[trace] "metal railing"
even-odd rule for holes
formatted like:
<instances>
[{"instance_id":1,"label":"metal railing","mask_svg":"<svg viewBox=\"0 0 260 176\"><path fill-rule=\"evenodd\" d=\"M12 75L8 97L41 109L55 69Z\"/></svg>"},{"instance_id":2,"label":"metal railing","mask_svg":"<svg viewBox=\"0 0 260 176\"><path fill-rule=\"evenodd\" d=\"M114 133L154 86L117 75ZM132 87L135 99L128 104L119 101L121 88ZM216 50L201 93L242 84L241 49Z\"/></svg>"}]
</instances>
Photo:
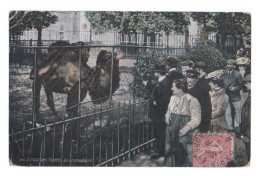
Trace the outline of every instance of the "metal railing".
<instances>
[{"instance_id":1,"label":"metal railing","mask_svg":"<svg viewBox=\"0 0 260 176\"><path fill-rule=\"evenodd\" d=\"M15 164L29 166L103 166L112 166L121 161L130 158L146 148L152 147L154 140L152 126L148 116L149 108L149 100L136 99L132 95L128 96L128 101L126 94L130 94L130 92L112 92L113 79L110 79L110 90L107 102L96 106L92 101L86 101L80 102L81 90L79 86L78 93L78 103L71 107L64 109L64 107L56 111L58 115L54 116L51 111L47 111L48 107L41 111L36 112L37 106L36 84L38 77L38 68L37 64L43 50L48 51L48 47L44 46L39 47L35 46L18 46L10 45L10 50L32 50L34 57L30 64L29 68L16 65L14 61L10 59L10 65L14 64L14 68L10 66L10 107L9 111L10 117L10 130L9 134L10 154L10 160ZM96 46L75 46L51 47L54 49L74 49L78 53L78 62L79 70L77 74L79 85L82 83L81 67L82 57L82 50L89 48L97 54L96 49L110 49L113 58L115 51L119 51L123 46L108 46L98 45ZM68 118L65 111L72 108L77 108L78 115ZM33 80L32 91L29 86L30 73L33 74ZM110 77L113 78L114 63L112 58ZM76 140L72 137L76 129L77 133ZM141 49L149 49L152 47L138 47ZM46 98L41 93L39 98ZM61 98L60 102L64 103L64 99ZM117 100L116 96L122 97ZM26 95L20 94L25 93Z\"/></svg>"}]
</instances>

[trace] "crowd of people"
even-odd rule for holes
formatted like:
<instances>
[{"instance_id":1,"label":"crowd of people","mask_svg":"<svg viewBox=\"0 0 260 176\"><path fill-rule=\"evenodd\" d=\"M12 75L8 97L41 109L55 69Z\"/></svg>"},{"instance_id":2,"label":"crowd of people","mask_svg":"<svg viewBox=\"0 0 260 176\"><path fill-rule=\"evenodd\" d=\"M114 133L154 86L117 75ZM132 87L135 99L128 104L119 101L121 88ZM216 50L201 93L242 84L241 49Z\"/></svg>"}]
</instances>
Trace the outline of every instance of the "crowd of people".
<instances>
[{"instance_id":1,"label":"crowd of people","mask_svg":"<svg viewBox=\"0 0 260 176\"><path fill-rule=\"evenodd\" d=\"M249 162L250 159L250 118L251 98L250 94L251 88L250 59L244 57L240 57L236 59L228 59L226 63L226 68L212 72L207 74L204 69L208 66L203 62L194 63L189 60L181 62L172 57L167 59L164 64L154 66L154 76L158 79L152 88L149 117L151 118L153 125L154 133L156 141L155 154L152 155L151 159L164 159L165 166L173 167L176 166L192 166L193 153L192 138L192 133L225 134L231 134L245 143L246 153ZM148 88L147 81L143 81L143 84ZM181 72L176 68L181 64Z\"/></svg>"}]
</instances>

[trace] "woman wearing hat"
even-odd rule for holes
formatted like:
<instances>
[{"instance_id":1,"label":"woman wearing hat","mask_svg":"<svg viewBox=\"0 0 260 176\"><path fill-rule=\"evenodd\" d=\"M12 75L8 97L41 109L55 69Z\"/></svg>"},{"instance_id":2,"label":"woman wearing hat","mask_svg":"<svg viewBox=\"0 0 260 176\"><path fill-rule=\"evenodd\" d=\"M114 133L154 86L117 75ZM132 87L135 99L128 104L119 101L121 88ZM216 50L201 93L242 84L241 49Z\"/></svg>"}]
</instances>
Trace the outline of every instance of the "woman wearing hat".
<instances>
[{"instance_id":1,"label":"woman wearing hat","mask_svg":"<svg viewBox=\"0 0 260 176\"><path fill-rule=\"evenodd\" d=\"M166 133L165 156L165 162L166 166L174 166L182 159L186 156L186 162L185 166L192 166L193 153L192 142L192 133L196 130L200 123L201 119L201 109L200 104L196 98L187 93L188 89L187 82L183 79L176 79L172 85L173 95L168 106L168 110L165 116L166 118ZM183 157L176 157L176 150L179 150L179 148L184 148Z\"/></svg>"},{"instance_id":2,"label":"woman wearing hat","mask_svg":"<svg viewBox=\"0 0 260 176\"><path fill-rule=\"evenodd\" d=\"M211 87L211 91L209 93L211 98L212 110L211 121L209 129L210 134L211 133L224 133L228 132L226 120L224 116L226 107L227 107L228 101L228 97L225 92L223 88L223 78L219 77L213 72L213 75L211 72L211 76L213 77L208 78L210 87Z\"/></svg>"},{"instance_id":3,"label":"woman wearing hat","mask_svg":"<svg viewBox=\"0 0 260 176\"><path fill-rule=\"evenodd\" d=\"M251 74L250 73L250 59L245 57L241 57L237 59L236 58L236 62L239 68L239 72L241 75L243 80L247 75ZM246 86L243 86L243 88L240 92L241 96L241 104L240 102L241 108L247 98L248 94L247 93L248 90L247 90Z\"/></svg>"}]
</instances>

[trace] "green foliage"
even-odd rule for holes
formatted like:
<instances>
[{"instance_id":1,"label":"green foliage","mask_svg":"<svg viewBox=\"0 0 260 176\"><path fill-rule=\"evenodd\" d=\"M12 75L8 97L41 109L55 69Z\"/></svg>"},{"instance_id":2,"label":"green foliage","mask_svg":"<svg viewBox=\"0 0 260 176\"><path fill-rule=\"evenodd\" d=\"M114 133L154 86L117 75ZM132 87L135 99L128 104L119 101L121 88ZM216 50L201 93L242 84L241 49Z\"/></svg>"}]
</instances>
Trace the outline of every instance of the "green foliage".
<instances>
[{"instance_id":1,"label":"green foliage","mask_svg":"<svg viewBox=\"0 0 260 176\"><path fill-rule=\"evenodd\" d=\"M203 34L204 33L208 34L206 33L216 32L221 36L222 40L226 40L225 38L229 36L243 39L247 42L245 43L251 44L251 18L250 14L247 13L237 12L226 13L222 12L191 12L191 17L200 24L202 25Z\"/></svg>"},{"instance_id":2,"label":"green foliage","mask_svg":"<svg viewBox=\"0 0 260 176\"><path fill-rule=\"evenodd\" d=\"M58 17L51 12L49 11L31 11L27 13L28 12L22 11L12 11L11 13L10 11L9 18L10 34L20 34L25 30L35 29L39 30L49 27L50 24L54 24L58 19Z\"/></svg>"},{"instance_id":3,"label":"green foliage","mask_svg":"<svg viewBox=\"0 0 260 176\"><path fill-rule=\"evenodd\" d=\"M86 12L86 17L90 22L95 32L104 32L112 30L119 32L123 34L129 34L142 33L146 32L149 36L155 33L165 32L168 35L171 31L175 31L179 33L184 33L185 27L189 25L189 20L186 16L186 13L180 12Z\"/></svg>"},{"instance_id":4,"label":"green foliage","mask_svg":"<svg viewBox=\"0 0 260 176\"><path fill-rule=\"evenodd\" d=\"M131 82L129 86L131 91L136 97L140 98L149 99L151 94L152 88L153 83L154 85L155 79L153 69L155 65L159 65L164 63L164 62L167 57L167 53L162 50L148 50L140 53L135 64L134 63L134 68L132 71L133 78L133 82ZM147 81L148 83L146 87L142 84L143 81Z\"/></svg>"},{"instance_id":5,"label":"green foliage","mask_svg":"<svg viewBox=\"0 0 260 176\"><path fill-rule=\"evenodd\" d=\"M226 61L221 52L217 49L210 46L199 45L194 47L191 50L183 56L183 59L190 60L197 62L201 61L206 63L207 67L205 70L208 73L219 69L223 69L225 67Z\"/></svg>"}]
</instances>

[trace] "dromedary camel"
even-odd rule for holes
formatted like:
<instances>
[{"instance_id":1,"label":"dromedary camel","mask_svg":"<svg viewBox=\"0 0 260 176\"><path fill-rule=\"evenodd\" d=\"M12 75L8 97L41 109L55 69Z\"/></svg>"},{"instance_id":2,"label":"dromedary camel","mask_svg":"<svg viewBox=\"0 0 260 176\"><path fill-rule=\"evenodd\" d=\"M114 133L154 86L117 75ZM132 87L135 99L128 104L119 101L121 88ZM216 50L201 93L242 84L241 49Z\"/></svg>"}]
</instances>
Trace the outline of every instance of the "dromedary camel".
<instances>
[{"instance_id":1,"label":"dromedary camel","mask_svg":"<svg viewBox=\"0 0 260 176\"><path fill-rule=\"evenodd\" d=\"M44 86L47 97L47 104L56 117L57 115L53 99L53 92L58 93L67 94L67 112L69 118L78 116L77 104L82 101L86 97L88 90L94 104L101 103L107 101L109 97L111 80L111 71L112 53L105 50L101 50L97 57L96 66L95 68L90 68L87 64L89 56L90 47L85 47L80 50L79 48L73 48L65 47L57 49L57 46L83 46L84 42L73 43L73 44L63 41L57 41L48 47L48 52L46 56L38 60L37 65L37 70L35 86L35 112L39 114L40 102L40 94L41 86ZM120 78L118 64L119 66L119 59L123 56L115 52L113 60L114 62L112 84L112 94L119 88L119 82ZM79 56L81 50L80 77L80 101L79 98ZM34 79L34 69L31 70L31 79Z\"/></svg>"}]
</instances>

